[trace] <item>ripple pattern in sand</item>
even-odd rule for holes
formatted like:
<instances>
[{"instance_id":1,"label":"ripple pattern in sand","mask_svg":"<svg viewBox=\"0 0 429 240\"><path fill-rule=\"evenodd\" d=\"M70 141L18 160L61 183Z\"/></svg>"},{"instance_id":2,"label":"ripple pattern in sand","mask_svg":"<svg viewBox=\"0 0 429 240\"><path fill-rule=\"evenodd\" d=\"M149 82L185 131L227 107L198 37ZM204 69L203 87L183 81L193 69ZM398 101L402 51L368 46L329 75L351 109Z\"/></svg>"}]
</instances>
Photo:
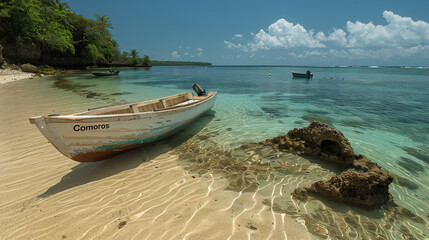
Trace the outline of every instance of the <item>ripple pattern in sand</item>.
<instances>
[{"instance_id":1,"label":"ripple pattern in sand","mask_svg":"<svg viewBox=\"0 0 429 240\"><path fill-rule=\"evenodd\" d=\"M308 238L303 226L264 205L258 195L279 190L279 184L274 188L269 184L257 186L251 191L235 191L235 187L241 185L240 181L231 187L230 181L221 174L201 170L192 172L179 160L182 154L170 151L175 148L161 142L129 152L106 161L84 164L73 162L57 152L28 120L29 116L56 113L57 107L62 106L62 111L67 112L82 111L82 106L101 105L98 99L87 99L68 91L61 91L49 87L50 82L43 79L34 79L34 81L18 82L5 85L0 88L1 111L9 113L1 116L1 120L0 199L0 239L208 239L273 238L286 238L285 232L289 239ZM273 226L272 222L280 223L290 221L281 227ZM9 92L14 92L15 98L11 99ZM191 144L200 138L190 138ZM264 174L267 178L272 179L271 174Z\"/></svg>"},{"instance_id":2,"label":"ripple pattern in sand","mask_svg":"<svg viewBox=\"0 0 429 240\"><path fill-rule=\"evenodd\" d=\"M319 161L280 152L257 144L244 144L237 148L226 150L214 140L217 133L207 129L185 138L181 135L169 140L174 145L166 145L167 141L143 147L103 162L84 164L75 163L58 153L28 121L29 116L54 113L59 105L65 113L83 109L81 105L102 105L99 98L88 99L69 91L61 91L47 87L47 83L40 79L24 84L17 82L5 85L0 88L1 113L9 113L1 116L0 159L0 239L306 239L310 238L323 239L374 239L379 236L388 239L424 239L428 227L426 221L414 214L413 206L387 206L375 211L368 211L336 203L316 197L299 201L291 196L295 188L305 186L319 179L328 179L339 170ZM14 98L10 98L10 92L14 92ZM51 99L59 99L56 103Z\"/></svg>"}]
</instances>

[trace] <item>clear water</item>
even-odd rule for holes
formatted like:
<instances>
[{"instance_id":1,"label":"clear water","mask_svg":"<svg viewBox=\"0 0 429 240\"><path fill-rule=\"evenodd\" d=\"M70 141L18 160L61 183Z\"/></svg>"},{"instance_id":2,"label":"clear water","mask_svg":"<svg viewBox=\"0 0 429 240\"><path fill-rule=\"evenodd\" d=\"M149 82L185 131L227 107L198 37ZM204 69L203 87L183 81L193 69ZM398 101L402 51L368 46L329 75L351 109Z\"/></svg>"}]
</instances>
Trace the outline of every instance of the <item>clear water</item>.
<instances>
[{"instance_id":1,"label":"clear water","mask_svg":"<svg viewBox=\"0 0 429 240\"><path fill-rule=\"evenodd\" d=\"M54 88L72 92L95 103L108 105L125 102L143 101L189 91L194 83L198 83L208 91L218 91L216 106L203 121L204 127L195 124L188 127L201 129L199 138L189 139L208 149L200 154L207 155L221 152L231 154L231 158L240 159L234 149L247 142L257 142L283 134L294 128L307 126L310 121L317 120L330 124L342 131L350 141L356 153L363 154L396 176L396 181L389 186L397 206L405 208L387 208L370 212L350 207L329 204L329 200L313 200L310 204L280 203L279 211L307 220L308 229L320 237L362 239L380 236L390 239L405 237L419 239L428 238L429 196L429 68L308 67L315 76L311 79L292 78L291 71L305 72L308 68L296 67L154 67L150 69L121 69L119 76L95 77L88 72L76 72L69 75L50 78L42 81L51 81ZM294 164L300 164L300 171L291 174L278 172L279 168L265 169L270 176L276 170L280 177L269 177L263 180L259 179L259 185L266 181L275 184L281 182L284 186L295 181L294 186L304 186L322 178L328 179L333 175L331 171L326 172L319 163L304 159L294 160ZM313 176L301 178L299 174L303 167L311 170ZM188 149L185 144L177 148L184 154ZM331 234L319 234L321 228L329 230ZM170 141L182 141L184 133ZM297 209L291 213L287 211L291 206ZM285 155L283 160L294 158ZM253 152L264 151L255 148ZM197 172L197 168L189 167ZM357 215L359 220L353 220ZM203 168L208 166L198 165Z\"/></svg>"}]
</instances>

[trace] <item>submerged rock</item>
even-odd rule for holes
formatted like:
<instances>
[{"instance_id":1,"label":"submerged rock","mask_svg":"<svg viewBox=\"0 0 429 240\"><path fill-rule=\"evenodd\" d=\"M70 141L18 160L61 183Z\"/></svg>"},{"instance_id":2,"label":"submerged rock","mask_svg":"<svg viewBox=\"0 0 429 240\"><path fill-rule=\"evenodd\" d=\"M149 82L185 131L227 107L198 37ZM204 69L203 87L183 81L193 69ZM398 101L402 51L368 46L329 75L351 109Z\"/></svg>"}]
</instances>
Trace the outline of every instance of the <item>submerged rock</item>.
<instances>
[{"instance_id":1,"label":"submerged rock","mask_svg":"<svg viewBox=\"0 0 429 240\"><path fill-rule=\"evenodd\" d=\"M279 136L272 139L267 139L263 144L268 145L272 145L280 150L289 152L317 157L323 160L335 163L340 166L349 169L326 181L319 181L305 188L297 188L294 192L294 197L300 199L306 199L309 193L315 193L350 204L368 207L378 206L387 203L393 199L388 190L388 186L393 180L393 176L389 173L382 170L380 166L362 155L355 154L348 140L342 133L342 132L327 124L319 122L312 122L309 126L299 129L293 129L283 136Z\"/></svg>"},{"instance_id":2,"label":"submerged rock","mask_svg":"<svg viewBox=\"0 0 429 240\"><path fill-rule=\"evenodd\" d=\"M342 133L342 132L327 124L321 122L313 121L308 127L300 128L301 129L296 128L290 131L285 135L276 137L272 139L266 139L265 144L277 146L280 150L285 150L297 154L302 154L317 157L321 159L335 163L345 167L352 165L354 161L355 154L347 138Z\"/></svg>"},{"instance_id":3,"label":"submerged rock","mask_svg":"<svg viewBox=\"0 0 429 240\"><path fill-rule=\"evenodd\" d=\"M388 185L392 182L393 178L390 174L380 174L374 171L362 172L351 169L343 172L327 181L319 181L306 188L306 191L316 193L347 203L370 207L382 205L389 202L391 200L391 196L388 190Z\"/></svg>"}]
</instances>

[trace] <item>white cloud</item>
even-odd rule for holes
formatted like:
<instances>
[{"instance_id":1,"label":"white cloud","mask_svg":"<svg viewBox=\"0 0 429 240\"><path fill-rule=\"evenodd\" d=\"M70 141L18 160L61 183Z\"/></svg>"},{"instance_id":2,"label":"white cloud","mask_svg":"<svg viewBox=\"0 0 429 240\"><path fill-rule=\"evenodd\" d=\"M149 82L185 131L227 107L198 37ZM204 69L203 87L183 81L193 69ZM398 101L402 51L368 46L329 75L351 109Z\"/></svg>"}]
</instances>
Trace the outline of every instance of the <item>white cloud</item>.
<instances>
[{"instance_id":1,"label":"white cloud","mask_svg":"<svg viewBox=\"0 0 429 240\"><path fill-rule=\"evenodd\" d=\"M340 29L334 29L334 32L333 32L326 37L324 33L322 32L318 32L316 35L316 39L317 39L321 42L325 42L325 44L330 45L334 45L339 47L343 47L347 46L347 38L346 33L344 30Z\"/></svg>"},{"instance_id":2,"label":"white cloud","mask_svg":"<svg viewBox=\"0 0 429 240\"><path fill-rule=\"evenodd\" d=\"M349 21L347 23L347 31L349 32L348 39L350 47L367 47L365 46L374 47L408 47L415 46L419 44L429 44L429 24L423 21L415 21L408 17L402 17L390 11L384 11L383 16L389 24L385 25L375 25L371 22L365 24L358 21L354 23Z\"/></svg>"},{"instance_id":3,"label":"white cloud","mask_svg":"<svg viewBox=\"0 0 429 240\"><path fill-rule=\"evenodd\" d=\"M237 38L242 38L244 36L241 34L235 34L234 37Z\"/></svg>"},{"instance_id":4,"label":"white cloud","mask_svg":"<svg viewBox=\"0 0 429 240\"><path fill-rule=\"evenodd\" d=\"M361 48L355 48L333 49L325 50L303 51L298 53L294 52L289 52L288 55L298 58L303 58L312 56L325 57L331 57L353 59L381 59L379 58L388 59L394 59L398 57L414 57L425 58L429 59L429 45L423 46L418 44L418 46L407 48L403 47L391 48L367 49Z\"/></svg>"},{"instance_id":5,"label":"white cloud","mask_svg":"<svg viewBox=\"0 0 429 240\"><path fill-rule=\"evenodd\" d=\"M348 56L350 57L352 56L358 58L380 58L392 59L398 57L398 56L403 57L415 57L428 58L429 52L429 45L424 46L418 45L419 46L409 47L385 48L373 49L352 48L348 50Z\"/></svg>"},{"instance_id":6,"label":"white cloud","mask_svg":"<svg viewBox=\"0 0 429 240\"><path fill-rule=\"evenodd\" d=\"M302 26L299 24L294 25L294 24L289 22L282 18L277 21L269 26L267 32L262 29L256 34L255 33L253 42L246 44L252 52L261 49L283 48L285 49L297 47L306 47L313 48L324 47L326 46L317 39L313 37L313 30L308 31Z\"/></svg>"},{"instance_id":7,"label":"white cloud","mask_svg":"<svg viewBox=\"0 0 429 240\"><path fill-rule=\"evenodd\" d=\"M181 57L179 56L177 51L175 51L171 53L171 55L172 57L177 59L177 58Z\"/></svg>"},{"instance_id":8,"label":"white cloud","mask_svg":"<svg viewBox=\"0 0 429 240\"><path fill-rule=\"evenodd\" d=\"M247 52L248 50L247 51L247 46L243 45L239 43L236 44L228 41L224 41L225 45L226 43L227 48L234 49L242 49Z\"/></svg>"},{"instance_id":9,"label":"white cloud","mask_svg":"<svg viewBox=\"0 0 429 240\"><path fill-rule=\"evenodd\" d=\"M202 52L199 52L197 55L198 57L202 57Z\"/></svg>"},{"instance_id":10,"label":"white cloud","mask_svg":"<svg viewBox=\"0 0 429 240\"><path fill-rule=\"evenodd\" d=\"M315 51L304 51L305 56L326 56L327 54L327 52L325 51L313 50Z\"/></svg>"},{"instance_id":11,"label":"white cloud","mask_svg":"<svg viewBox=\"0 0 429 240\"><path fill-rule=\"evenodd\" d=\"M335 57L342 58L349 56L348 52L347 51L343 49L339 50L335 49L330 49L328 52L328 54Z\"/></svg>"},{"instance_id":12,"label":"white cloud","mask_svg":"<svg viewBox=\"0 0 429 240\"><path fill-rule=\"evenodd\" d=\"M184 53L185 57L186 56L190 54L187 52Z\"/></svg>"},{"instance_id":13,"label":"white cloud","mask_svg":"<svg viewBox=\"0 0 429 240\"><path fill-rule=\"evenodd\" d=\"M408 56L419 55L425 58L429 58L429 23L422 21L416 21L409 17L402 17L390 11L384 11L383 16L387 23L384 25L376 25L372 22L367 23L347 21L345 30L334 28L332 32L327 33L321 32L314 33L313 30L308 30L298 23L296 24L291 23L282 18L269 26L266 30L262 29L257 33L251 33L253 40L246 43L239 43L228 41L224 41L227 48L234 49L240 49L246 52L254 52L259 50L286 49L290 51L289 55L296 57L319 56L327 56L365 58L374 58L402 56Z\"/></svg>"},{"instance_id":14,"label":"white cloud","mask_svg":"<svg viewBox=\"0 0 429 240\"><path fill-rule=\"evenodd\" d=\"M294 52L289 52L288 54L291 56L296 57L298 55Z\"/></svg>"},{"instance_id":15,"label":"white cloud","mask_svg":"<svg viewBox=\"0 0 429 240\"><path fill-rule=\"evenodd\" d=\"M313 51L303 51L302 53L298 54L294 52L289 53L289 55L294 57L301 58L305 58L311 56L326 57L330 54L326 51L323 51L315 50Z\"/></svg>"},{"instance_id":16,"label":"white cloud","mask_svg":"<svg viewBox=\"0 0 429 240\"><path fill-rule=\"evenodd\" d=\"M198 51L202 52L204 50L201 48L197 48Z\"/></svg>"}]
</instances>

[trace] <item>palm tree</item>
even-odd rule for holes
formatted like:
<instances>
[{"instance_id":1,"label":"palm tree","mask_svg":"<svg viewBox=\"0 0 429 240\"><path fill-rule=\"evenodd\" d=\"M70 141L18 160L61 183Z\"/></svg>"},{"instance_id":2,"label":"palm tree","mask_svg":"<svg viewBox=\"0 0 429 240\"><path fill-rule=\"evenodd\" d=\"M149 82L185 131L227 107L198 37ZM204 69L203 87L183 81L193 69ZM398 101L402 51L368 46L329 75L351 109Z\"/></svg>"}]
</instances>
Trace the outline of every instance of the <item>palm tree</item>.
<instances>
[{"instance_id":1,"label":"palm tree","mask_svg":"<svg viewBox=\"0 0 429 240\"><path fill-rule=\"evenodd\" d=\"M144 55L143 62L143 63L148 64L149 64L149 62L150 60L148 55Z\"/></svg>"},{"instance_id":2,"label":"palm tree","mask_svg":"<svg viewBox=\"0 0 429 240\"><path fill-rule=\"evenodd\" d=\"M95 18L96 17L98 22L99 22L106 28L110 28L112 29L113 27L111 23L111 22L110 18L106 15L103 15L95 14Z\"/></svg>"},{"instance_id":3,"label":"palm tree","mask_svg":"<svg viewBox=\"0 0 429 240\"><path fill-rule=\"evenodd\" d=\"M121 59L124 60L126 60L129 55L129 53L125 51L123 51L121 55Z\"/></svg>"},{"instance_id":4,"label":"palm tree","mask_svg":"<svg viewBox=\"0 0 429 240\"><path fill-rule=\"evenodd\" d=\"M67 4L69 3L63 2L59 2L57 6L60 11L64 11L68 12L72 10L71 9L69 5Z\"/></svg>"},{"instance_id":5,"label":"palm tree","mask_svg":"<svg viewBox=\"0 0 429 240\"><path fill-rule=\"evenodd\" d=\"M135 65L137 62L137 58L139 58L139 54L137 50L136 49L132 49L130 52L131 57L132 55L132 60Z\"/></svg>"}]
</instances>

